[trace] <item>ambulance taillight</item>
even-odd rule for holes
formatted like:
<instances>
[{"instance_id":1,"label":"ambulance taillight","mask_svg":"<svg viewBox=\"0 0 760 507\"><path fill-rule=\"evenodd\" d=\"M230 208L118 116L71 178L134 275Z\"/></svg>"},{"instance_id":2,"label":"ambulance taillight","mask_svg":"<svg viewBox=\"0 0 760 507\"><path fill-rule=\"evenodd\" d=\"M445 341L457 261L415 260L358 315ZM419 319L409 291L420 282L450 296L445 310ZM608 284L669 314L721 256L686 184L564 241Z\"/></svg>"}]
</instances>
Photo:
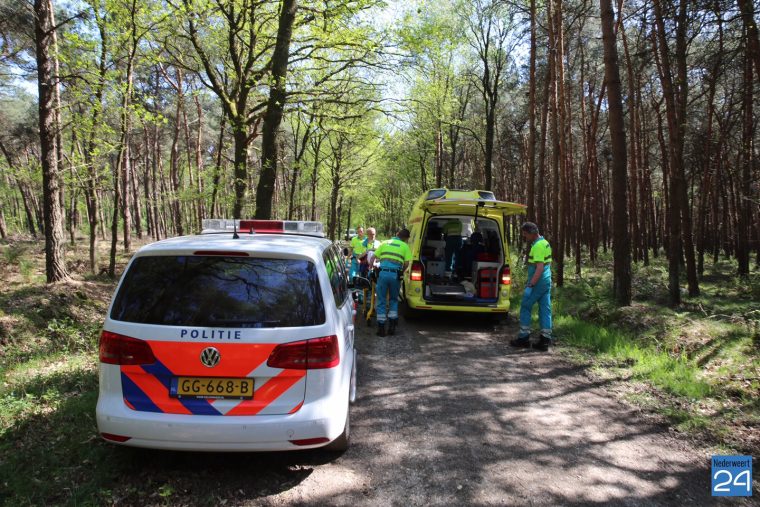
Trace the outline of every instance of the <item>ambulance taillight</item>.
<instances>
[{"instance_id":1,"label":"ambulance taillight","mask_svg":"<svg viewBox=\"0 0 760 507\"><path fill-rule=\"evenodd\" d=\"M502 271L501 269L500 284L503 285L511 285L511 271L509 266L503 266Z\"/></svg>"},{"instance_id":2,"label":"ambulance taillight","mask_svg":"<svg viewBox=\"0 0 760 507\"><path fill-rule=\"evenodd\" d=\"M422 281L423 277L423 264L419 261L414 261L412 264L410 274L411 281Z\"/></svg>"}]
</instances>

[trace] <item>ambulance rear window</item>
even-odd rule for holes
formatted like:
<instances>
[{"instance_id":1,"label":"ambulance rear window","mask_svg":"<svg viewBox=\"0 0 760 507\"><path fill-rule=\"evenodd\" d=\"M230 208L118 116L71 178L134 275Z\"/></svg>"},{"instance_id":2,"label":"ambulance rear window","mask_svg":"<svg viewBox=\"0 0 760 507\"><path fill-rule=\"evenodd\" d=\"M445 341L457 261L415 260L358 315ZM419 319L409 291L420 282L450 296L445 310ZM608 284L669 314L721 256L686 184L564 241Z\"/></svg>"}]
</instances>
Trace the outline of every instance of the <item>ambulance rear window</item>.
<instances>
[{"instance_id":1,"label":"ambulance rear window","mask_svg":"<svg viewBox=\"0 0 760 507\"><path fill-rule=\"evenodd\" d=\"M307 260L198 256L147 256L135 259L128 271L114 302L110 318L120 321L148 324L180 326L247 328L295 327L319 325L325 323L325 311L315 264Z\"/></svg>"}]
</instances>

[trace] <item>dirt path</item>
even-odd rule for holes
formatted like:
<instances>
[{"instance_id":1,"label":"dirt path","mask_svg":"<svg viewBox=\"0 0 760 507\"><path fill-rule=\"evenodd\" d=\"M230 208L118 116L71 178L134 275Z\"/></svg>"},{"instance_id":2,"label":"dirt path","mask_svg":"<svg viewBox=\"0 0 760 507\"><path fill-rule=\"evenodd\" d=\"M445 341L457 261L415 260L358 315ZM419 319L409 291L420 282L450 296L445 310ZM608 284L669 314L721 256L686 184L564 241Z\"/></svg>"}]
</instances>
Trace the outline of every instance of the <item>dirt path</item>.
<instances>
[{"instance_id":1,"label":"dirt path","mask_svg":"<svg viewBox=\"0 0 760 507\"><path fill-rule=\"evenodd\" d=\"M479 325L475 319L434 317L406 323L398 336L378 339L367 326L360 325L357 344L360 354L359 397L352 411L352 447L339 458L314 452L261 455L202 455L207 470L214 470L204 484L191 481L178 498L224 499L228 505L330 504L335 505L463 505L470 504L529 505L579 505L602 504L635 505L700 505L716 503L709 493L709 453L692 448L665 428L646 421L636 410L616 400L603 384L587 378L582 369L563 360L559 350L545 354L511 349L506 342L513 329L494 331L492 326ZM153 467L176 477L188 463L186 454L162 455Z\"/></svg>"}]
</instances>

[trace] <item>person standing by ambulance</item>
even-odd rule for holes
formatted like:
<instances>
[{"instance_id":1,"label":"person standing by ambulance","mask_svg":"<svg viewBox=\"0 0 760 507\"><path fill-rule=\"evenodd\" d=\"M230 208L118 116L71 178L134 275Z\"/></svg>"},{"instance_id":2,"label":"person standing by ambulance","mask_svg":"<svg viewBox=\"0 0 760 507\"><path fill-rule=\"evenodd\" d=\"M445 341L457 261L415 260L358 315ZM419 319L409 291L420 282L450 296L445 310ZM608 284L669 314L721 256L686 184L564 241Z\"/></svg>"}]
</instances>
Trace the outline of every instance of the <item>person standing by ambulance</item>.
<instances>
[{"instance_id":1,"label":"person standing by ambulance","mask_svg":"<svg viewBox=\"0 0 760 507\"><path fill-rule=\"evenodd\" d=\"M376 289L377 303L377 320L378 326L377 335L382 337L386 336L385 321L389 320L388 334L394 335L398 322L398 300L401 278L412 259L411 250L407 244L410 234L409 229L403 228L397 232L396 236L380 245L374 253L380 264ZM390 308L385 308L387 303Z\"/></svg>"},{"instance_id":2,"label":"person standing by ambulance","mask_svg":"<svg viewBox=\"0 0 760 507\"><path fill-rule=\"evenodd\" d=\"M351 256L350 278L351 280L358 275L360 271L358 258L365 253L366 249L364 245L364 229L360 226L356 228L357 235L350 240Z\"/></svg>"},{"instance_id":3,"label":"person standing by ambulance","mask_svg":"<svg viewBox=\"0 0 760 507\"><path fill-rule=\"evenodd\" d=\"M520 331L516 339L510 341L511 345L517 347L530 347L531 324L532 310L533 306L538 302L539 321L541 328L539 341L532 346L536 349L546 352L552 343L551 275L552 250L548 241L541 236L537 224L530 222L522 224L521 231L524 239L531 244L528 259L528 275L520 309Z\"/></svg>"}]
</instances>

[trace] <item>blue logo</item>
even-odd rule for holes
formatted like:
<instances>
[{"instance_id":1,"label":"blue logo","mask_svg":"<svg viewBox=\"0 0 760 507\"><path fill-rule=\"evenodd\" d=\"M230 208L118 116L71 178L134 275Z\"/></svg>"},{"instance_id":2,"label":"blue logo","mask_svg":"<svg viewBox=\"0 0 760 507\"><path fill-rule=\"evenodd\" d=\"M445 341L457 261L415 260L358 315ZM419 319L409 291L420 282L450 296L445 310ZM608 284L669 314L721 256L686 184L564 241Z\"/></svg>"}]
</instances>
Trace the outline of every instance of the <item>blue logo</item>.
<instances>
[{"instance_id":1,"label":"blue logo","mask_svg":"<svg viewBox=\"0 0 760 507\"><path fill-rule=\"evenodd\" d=\"M711 459L711 490L712 496L729 496L733 497L742 496L748 497L752 495L752 456L713 456Z\"/></svg>"}]
</instances>

